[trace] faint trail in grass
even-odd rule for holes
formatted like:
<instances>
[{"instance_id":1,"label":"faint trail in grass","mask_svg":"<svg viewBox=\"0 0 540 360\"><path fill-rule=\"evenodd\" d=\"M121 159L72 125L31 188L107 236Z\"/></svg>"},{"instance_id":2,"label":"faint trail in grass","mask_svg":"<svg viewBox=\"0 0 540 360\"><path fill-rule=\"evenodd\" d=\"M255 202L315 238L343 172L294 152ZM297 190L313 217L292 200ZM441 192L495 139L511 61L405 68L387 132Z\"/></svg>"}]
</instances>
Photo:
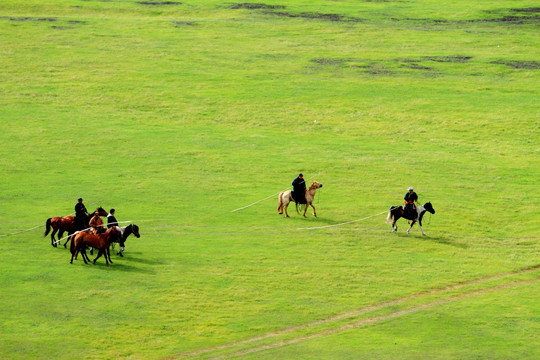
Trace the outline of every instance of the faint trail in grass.
<instances>
[{"instance_id":1,"label":"faint trail in grass","mask_svg":"<svg viewBox=\"0 0 540 360\"><path fill-rule=\"evenodd\" d=\"M325 330L314 334L299 337L253 348L240 351L230 354L209 358L212 360L216 360L229 358L239 356L284 346L333 334L357 328L362 326L371 324L424 310L456 301L496 291L510 288L526 284L540 280L540 278L531 279L513 282L456 296L439 300L405 309L394 312L386 315L378 316L366 319L332 329Z\"/></svg>"},{"instance_id":2,"label":"faint trail in grass","mask_svg":"<svg viewBox=\"0 0 540 360\"><path fill-rule=\"evenodd\" d=\"M401 304L409 301L444 292L458 289L466 286L478 284L493 280L515 275L532 272L540 269L540 263L520 270L498 274L450 285L440 288L425 291L393 300L336 315L323 319L273 332L247 339L207 348L181 354L166 359L177 359L186 357L195 356L214 351L221 350L266 339L277 336L344 319L392 306ZM513 283L487 289L480 290L454 297L449 299L445 299L403 310L390 314L365 320L333 329L327 330L314 334L279 342L274 344L257 347L232 354L220 356L212 359L220 359L228 357L237 356L285 345L296 342L322 336L356 327L373 322L381 321L385 319L421 310L425 308L468 297L481 294L492 289L493 291Z\"/></svg>"}]
</instances>

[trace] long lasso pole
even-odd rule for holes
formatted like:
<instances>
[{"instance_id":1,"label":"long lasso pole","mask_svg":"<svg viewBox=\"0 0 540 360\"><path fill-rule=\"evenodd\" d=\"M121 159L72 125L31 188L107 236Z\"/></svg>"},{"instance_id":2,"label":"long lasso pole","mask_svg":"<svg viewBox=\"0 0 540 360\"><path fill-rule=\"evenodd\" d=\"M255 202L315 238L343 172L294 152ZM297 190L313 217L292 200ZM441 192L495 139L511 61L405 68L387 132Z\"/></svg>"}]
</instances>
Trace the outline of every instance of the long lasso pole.
<instances>
[{"instance_id":1,"label":"long lasso pole","mask_svg":"<svg viewBox=\"0 0 540 360\"><path fill-rule=\"evenodd\" d=\"M265 198L248 205L231 211L232 212L234 212L245 209L264 201L269 199L275 196L280 194L281 192L289 190L293 187L291 186L286 189L275 194L269 196ZM305 180L303 181L305 182L310 180L313 179L321 174L322 173L318 173L318 174L312 177Z\"/></svg>"},{"instance_id":2,"label":"long lasso pole","mask_svg":"<svg viewBox=\"0 0 540 360\"><path fill-rule=\"evenodd\" d=\"M22 233L31 231L39 228L44 226L46 225L39 225L32 228L26 229L18 232L7 234L0 235L0 237L5 237L17 235ZM92 205L101 201L97 201L92 203L88 204L91 205ZM76 213L72 213L68 215L63 216L71 216L75 214Z\"/></svg>"},{"instance_id":3,"label":"long lasso pole","mask_svg":"<svg viewBox=\"0 0 540 360\"><path fill-rule=\"evenodd\" d=\"M84 232L90 229L94 229L91 227L90 227L74 232L74 233L64 237L54 242L55 244L62 241L63 240L68 238L81 232ZM137 222L152 221L156 221L154 220L131 220L129 221L125 221L115 222L115 224L132 223ZM98 227L105 227L109 224L101 224L103 225L98 225Z\"/></svg>"},{"instance_id":4,"label":"long lasso pole","mask_svg":"<svg viewBox=\"0 0 540 360\"><path fill-rule=\"evenodd\" d=\"M389 210L373 215L363 218L346 222L341 223L337 224L322 226L317 227L301 228L297 228L297 230L309 230L322 229L327 228L340 226L353 223L359 222L375 217L379 216L383 214L388 213L387 212L399 207L400 206L396 207L393 207Z\"/></svg>"}]
</instances>

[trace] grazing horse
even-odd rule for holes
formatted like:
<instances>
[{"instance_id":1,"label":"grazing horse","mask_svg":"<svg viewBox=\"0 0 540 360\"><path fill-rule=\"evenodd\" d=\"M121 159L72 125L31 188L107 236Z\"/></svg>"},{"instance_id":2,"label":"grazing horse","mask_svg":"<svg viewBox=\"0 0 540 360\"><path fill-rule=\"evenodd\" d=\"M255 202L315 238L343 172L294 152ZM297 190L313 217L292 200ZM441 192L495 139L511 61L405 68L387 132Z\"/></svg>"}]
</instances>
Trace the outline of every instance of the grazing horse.
<instances>
[{"instance_id":1,"label":"grazing horse","mask_svg":"<svg viewBox=\"0 0 540 360\"><path fill-rule=\"evenodd\" d=\"M306 201L306 205L304 211L303 216L306 217L306 212L309 206L313 207L314 213L315 218L316 216L316 211L313 202L315 195L317 189L322 187L323 185L317 182L318 181L313 181L312 185L306 190L305 195ZM279 193L279 204L277 210L280 215L284 212L288 218L289 216L287 210L288 205L292 201L296 202L292 196L292 191L290 190Z\"/></svg>"},{"instance_id":2,"label":"grazing horse","mask_svg":"<svg viewBox=\"0 0 540 360\"><path fill-rule=\"evenodd\" d=\"M114 241L119 243L120 247L119 251L116 253L123 258L123 254L122 254L125 249L125 242L132 233L135 237L140 238L139 227L135 224L131 224L127 226L119 228L122 233L122 237L116 241Z\"/></svg>"},{"instance_id":3,"label":"grazing horse","mask_svg":"<svg viewBox=\"0 0 540 360\"><path fill-rule=\"evenodd\" d=\"M422 226L422 220L424 215L426 211L432 213L430 214L435 214L432 204L429 202L422 205L418 205L416 209L417 213L415 214L405 213L404 209L400 206L394 206L390 208L386 221L388 224L392 223L392 232L397 232L397 227L396 223L399 218L402 217L408 220L411 220L412 222L407 232L409 235L410 230L414 224L418 221L422 234L425 235Z\"/></svg>"},{"instance_id":4,"label":"grazing horse","mask_svg":"<svg viewBox=\"0 0 540 360\"><path fill-rule=\"evenodd\" d=\"M53 217L46 220L46 230L44 236L48 235L52 227L51 240L51 244L53 247L57 247L57 243L55 241L55 235L58 230L58 238L61 239L65 230L70 235L77 231L75 220L75 216L70 215L63 217ZM95 211L89 214L86 220L86 224L90 220L96 211L101 216L107 216L108 214L102 207L98 207ZM67 243L70 239L68 236L68 240L64 244L65 248Z\"/></svg>"},{"instance_id":5,"label":"grazing horse","mask_svg":"<svg viewBox=\"0 0 540 360\"><path fill-rule=\"evenodd\" d=\"M80 252L86 265L90 260L86 253L86 248L87 246L95 248L99 250L97 257L93 260L93 264L95 264L97 259L103 255L105 258L107 266L109 266L110 259L109 248L111 243L121 238L122 235L119 227L115 226L108 229L105 233L97 234L92 234L88 232L81 232L76 235L75 236L70 245L70 251L72 255L70 263L72 263L74 257L76 258L78 253Z\"/></svg>"}]
</instances>

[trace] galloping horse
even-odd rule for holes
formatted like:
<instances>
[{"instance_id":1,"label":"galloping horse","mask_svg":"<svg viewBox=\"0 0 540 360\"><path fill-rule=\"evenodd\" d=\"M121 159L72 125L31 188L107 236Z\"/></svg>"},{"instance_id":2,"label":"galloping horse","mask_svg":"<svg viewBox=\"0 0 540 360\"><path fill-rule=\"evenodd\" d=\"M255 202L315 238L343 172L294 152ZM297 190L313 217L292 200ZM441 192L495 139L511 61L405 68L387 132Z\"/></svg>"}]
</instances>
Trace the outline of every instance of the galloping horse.
<instances>
[{"instance_id":1,"label":"galloping horse","mask_svg":"<svg viewBox=\"0 0 540 360\"><path fill-rule=\"evenodd\" d=\"M61 239L64 232L67 231L69 236L70 235L77 231L75 221L75 216L70 215L63 217L54 217L47 219L46 224L46 230L43 236L47 236L51 230L51 226L53 230L51 234L51 244L53 247L57 247L55 240L55 235L58 230L58 238ZM94 212L88 214L86 221L86 224L90 220L95 212L98 212L99 216L107 216L108 214L102 207L98 207ZM67 243L70 239L68 236L68 240L64 244L65 248Z\"/></svg>"},{"instance_id":2,"label":"galloping horse","mask_svg":"<svg viewBox=\"0 0 540 360\"><path fill-rule=\"evenodd\" d=\"M80 252L86 265L90 260L86 253L86 247L88 246L100 250L97 256L93 261L94 265L98 258L104 255L108 267L110 260L109 248L111 243L122 236L120 229L116 226L113 226L104 233L98 234L92 234L88 232L81 232L76 234L70 245L70 251L72 255L70 263L72 263L74 257L76 258L78 253Z\"/></svg>"},{"instance_id":3,"label":"galloping horse","mask_svg":"<svg viewBox=\"0 0 540 360\"><path fill-rule=\"evenodd\" d=\"M313 181L312 185L306 190L305 195L306 201L306 205L304 211L303 216L306 217L306 212L309 206L313 207L315 217L317 217L315 207L313 206L313 202L315 195L317 189L322 187L323 185L317 182L318 181ZM292 196L292 191L290 190L279 193L279 204L277 210L280 215L283 214L283 210L288 218L289 216L287 210L288 205L292 201L296 202ZM295 205L298 206L298 204Z\"/></svg>"},{"instance_id":4,"label":"galloping horse","mask_svg":"<svg viewBox=\"0 0 540 360\"><path fill-rule=\"evenodd\" d=\"M418 221L422 234L425 235L422 226L422 219L426 211L432 213L430 214L435 214L432 204L429 202L422 205L416 206L417 214L406 213L401 206L394 206L390 208L386 221L388 224L392 223L392 232L397 232L397 227L396 223L399 218L402 217L408 220L411 220L412 222L407 232L408 235L413 225ZM416 215L416 217L412 216Z\"/></svg>"}]
</instances>

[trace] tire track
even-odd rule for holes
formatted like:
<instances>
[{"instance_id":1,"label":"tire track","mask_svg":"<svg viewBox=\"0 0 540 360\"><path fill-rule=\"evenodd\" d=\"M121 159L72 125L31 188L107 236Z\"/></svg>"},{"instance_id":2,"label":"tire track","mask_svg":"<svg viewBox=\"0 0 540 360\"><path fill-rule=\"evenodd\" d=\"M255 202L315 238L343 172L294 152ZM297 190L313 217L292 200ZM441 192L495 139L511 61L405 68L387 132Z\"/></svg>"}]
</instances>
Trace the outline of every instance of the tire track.
<instances>
[{"instance_id":1,"label":"tire track","mask_svg":"<svg viewBox=\"0 0 540 360\"><path fill-rule=\"evenodd\" d=\"M359 309L343 313L323 319L300 325L272 332L246 339L202 349L184 353L165 358L167 359L177 359L199 355L217 350L221 350L266 339L325 324L385 308L389 306L398 305L406 302L424 297L462 288L468 286L482 283L515 275L532 272L540 268L540 264L538 264L515 271L503 273L477 279L461 282L459 283L421 292L393 300L369 306ZM286 345L292 340L285 341L281 346ZM304 340L310 339L309 335ZM272 348L272 345L266 345ZM229 356L237 356L235 355L226 355ZM219 357L214 359L221 359Z\"/></svg>"}]
</instances>

